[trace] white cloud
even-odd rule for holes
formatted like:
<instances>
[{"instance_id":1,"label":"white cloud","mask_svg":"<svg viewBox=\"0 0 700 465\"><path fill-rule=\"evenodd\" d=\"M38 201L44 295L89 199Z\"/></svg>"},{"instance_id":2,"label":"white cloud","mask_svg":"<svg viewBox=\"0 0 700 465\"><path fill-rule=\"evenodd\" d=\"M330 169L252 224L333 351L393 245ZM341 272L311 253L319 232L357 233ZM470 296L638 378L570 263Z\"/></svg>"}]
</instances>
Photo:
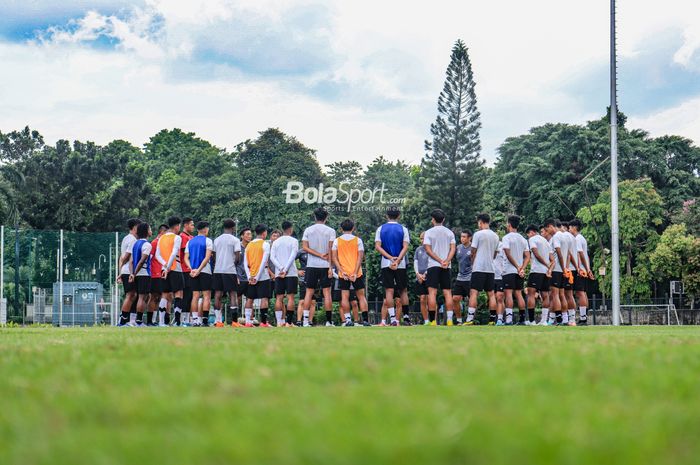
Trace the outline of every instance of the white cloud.
<instances>
[{"instance_id":1,"label":"white cloud","mask_svg":"<svg viewBox=\"0 0 700 465\"><path fill-rule=\"evenodd\" d=\"M657 137L670 134L683 136L692 139L696 141L700 140L700 117L700 96L696 98L688 100L678 106L660 111L645 117L630 117L627 126L642 128L648 131L652 136Z\"/></svg>"},{"instance_id":2,"label":"white cloud","mask_svg":"<svg viewBox=\"0 0 700 465\"><path fill-rule=\"evenodd\" d=\"M366 163L379 154L418 162L434 116L452 44L460 37L470 46L482 116L484 156L491 161L503 139L548 121L582 122L596 115L581 101L593 99L602 116L607 104L607 81L601 80L596 94L583 96L564 88L562 84L608 61L608 0L563 3L559 0L479 2L436 0L422 7L386 1L261 0L254 2L234 0L149 0L127 12L100 14L101 8L86 12L72 24L51 27L42 35L43 43L0 44L0 62L13 72L0 75L0 128L7 130L29 124L44 133L49 141L60 137L90 139L102 143L121 137L140 145L164 126L194 131L217 145L230 147L268 127L278 126L317 150L322 164L349 158ZM646 39L672 27L684 33L681 47L666 59L691 68L700 42L695 19L700 13L698 2L638 0L619 4L621 60L636 57ZM684 120L676 120L679 130L667 125L667 132L687 131L683 134L700 141L700 113L683 110ZM116 50L92 48L86 43L104 37L117 43ZM215 55L206 62L200 61L202 50ZM630 120L652 125L650 119L635 119ZM331 95L320 95L318 88L326 88Z\"/></svg>"}]
</instances>

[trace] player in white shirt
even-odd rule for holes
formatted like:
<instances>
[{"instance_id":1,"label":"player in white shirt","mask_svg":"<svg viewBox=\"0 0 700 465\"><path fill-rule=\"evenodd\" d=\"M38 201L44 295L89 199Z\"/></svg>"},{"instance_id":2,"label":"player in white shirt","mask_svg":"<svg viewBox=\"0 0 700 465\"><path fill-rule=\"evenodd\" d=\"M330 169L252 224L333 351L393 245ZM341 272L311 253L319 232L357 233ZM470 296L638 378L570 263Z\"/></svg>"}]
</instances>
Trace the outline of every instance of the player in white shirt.
<instances>
[{"instance_id":1,"label":"player in white shirt","mask_svg":"<svg viewBox=\"0 0 700 465\"><path fill-rule=\"evenodd\" d=\"M527 294L528 320L531 325L536 324L535 317L535 312L537 293L540 293L542 305L542 317L541 324L546 326L549 315L550 301L549 283L551 276L551 272L554 265L554 259L549 242L545 236L546 232L543 226L541 229L543 234L538 234L538 228L534 225L529 225L526 229L531 258L531 266L526 289Z\"/></svg>"},{"instance_id":2,"label":"player in white shirt","mask_svg":"<svg viewBox=\"0 0 700 465\"><path fill-rule=\"evenodd\" d=\"M133 246L137 240L136 235L137 226L141 223L141 220L133 218L127 221L127 225L129 232L122 241L121 246L121 252L116 280L118 284L122 284L124 289L124 301L121 310L121 316L118 326L136 326L136 313L131 311L137 299L136 288L135 282L129 283L130 268L129 261L130 263Z\"/></svg>"},{"instance_id":3,"label":"player in white shirt","mask_svg":"<svg viewBox=\"0 0 700 465\"><path fill-rule=\"evenodd\" d=\"M275 308L276 319L278 327L290 327L294 324L295 297L298 287L298 273L295 263L299 248L298 241L293 235L293 227L292 223L285 220L282 224L283 235L273 242L271 248L270 261L274 268L275 276L275 284L274 288L276 301ZM286 313L283 314L284 302L285 294L287 299L286 308Z\"/></svg>"},{"instance_id":4,"label":"player in white shirt","mask_svg":"<svg viewBox=\"0 0 700 465\"><path fill-rule=\"evenodd\" d=\"M486 292L488 297L488 305L490 312L497 312L497 303L494 291L495 287L495 277L494 260L498 254L499 237L494 231L490 230L490 216L487 214L479 214L477 220L479 230L473 236L471 245L472 249L472 270L470 296L467 319L464 325L473 325L479 293Z\"/></svg>"},{"instance_id":5,"label":"player in white shirt","mask_svg":"<svg viewBox=\"0 0 700 465\"><path fill-rule=\"evenodd\" d=\"M387 222L378 228L375 235L375 248L381 256L381 274L385 295L384 305L386 306L390 319L391 326L398 326L394 297L400 295L405 324L410 325L408 315L409 308L408 293L408 282L406 262L404 258L408 252L410 240L408 229L399 223L400 211L396 206L390 206L386 211ZM383 317L380 327L386 325L385 317Z\"/></svg>"},{"instance_id":6,"label":"player in white shirt","mask_svg":"<svg viewBox=\"0 0 700 465\"><path fill-rule=\"evenodd\" d=\"M595 276L590 267L590 259L588 255L587 239L581 234L582 224L579 219L574 219L569 226L569 230L575 237L577 246L578 268L575 278L574 285L574 289L578 303L579 311L579 320L578 324L587 325L587 310L588 304L587 287L589 280L594 280Z\"/></svg>"},{"instance_id":7,"label":"player in white shirt","mask_svg":"<svg viewBox=\"0 0 700 465\"><path fill-rule=\"evenodd\" d=\"M137 240L134 244L132 251L132 260L130 260L130 271L129 282L135 285L138 298L137 302L136 319L136 326L146 326L143 322L143 314L146 309L150 292L150 255L152 246L148 240L152 233L150 226L146 223L142 223L137 226L136 234Z\"/></svg>"},{"instance_id":8,"label":"player in white shirt","mask_svg":"<svg viewBox=\"0 0 700 465\"><path fill-rule=\"evenodd\" d=\"M566 305L564 290L564 271L568 266L566 258L568 257L568 243L563 236L563 233L560 231L561 225L560 221L555 219L547 219L544 223L545 228L549 237L554 260L554 267L552 271L552 277L550 281L550 311L548 319L548 324L558 324L563 317L562 310Z\"/></svg>"},{"instance_id":9,"label":"player in white shirt","mask_svg":"<svg viewBox=\"0 0 700 465\"><path fill-rule=\"evenodd\" d=\"M431 221L434 226L425 232L423 244L429 258L427 274L428 300L428 309L430 325L436 325L437 305L437 293L439 288L443 291L445 310L451 319L453 312L453 300L451 286L451 261L456 251L456 242L454 233L443 225L445 220L445 214L441 209L436 209L431 212Z\"/></svg>"},{"instance_id":10,"label":"player in white shirt","mask_svg":"<svg viewBox=\"0 0 700 465\"><path fill-rule=\"evenodd\" d=\"M490 311L490 318L489 325L504 325L504 321L503 319L505 307L505 290L503 282L503 274L506 258L503 249L502 241L499 241L496 256L493 261L494 273L494 289L496 301L496 311Z\"/></svg>"},{"instance_id":11,"label":"player in white shirt","mask_svg":"<svg viewBox=\"0 0 700 465\"><path fill-rule=\"evenodd\" d=\"M305 229L302 238L302 248L308 254L305 275L305 281L306 289L302 313L303 319L298 317L297 326L311 326L315 310L311 305L316 287L321 287L326 317L326 326L330 327L334 325L332 321L332 297L331 293L332 279L331 255L332 245L336 237L336 231L325 224L329 213L324 208L320 207L314 211L315 224Z\"/></svg>"},{"instance_id":12,"label":"player in white shirt","mask_svg":"<svg viewBox=\"0 0 700 465\"><path fill-rule=\"evenodd\" d=\"M520 217L516 215L508 216L507 225L507 229L508 233L503 237L502 246L505 259L503 277L503 281L505 292L505 301L506 325L513 325L513 311L514 303L517 303L519 311L519 325L524 325L526 317L526 306L523 294L523 290L525 271L531 259L527 240L517 231L520 223Z\"/></svg>"},{"instance_id":13,"label":"player in white shirt","mask_svg":"<svg viewBox=\"0 0 700 465\"><path fill-rule=\"evenodd\" d=\"M270 253L270 244L266 240L268 232L267 225L260 224L255 227L256 238L246 246L244 257L244 268L248 281L244 311L245 317L245 327L253 327L253 321L252 317L253 309L253 304L256 299L260 299L260 327L263 328L269 327L267 311L268 311L269 298L271 294L271 281L267 266Z\"/></svg>"},{"instance_id":14,"label":"player in white shirt","mask_svg":"<svg viewBox=\"0 0 700 465\"><path fill-rule=\"evenodd\" d=\"M214 266L212 280L212 285L214 292L215 327L224 327L223 309L223 296L228 295L229 312L232 317L232 327L239 327L238 319L239 313L239 304L237 266L241 261L241 241L233 234L236 224L234 220L229 218L223 221L223 233L214 239L213 246L213 252Z\"/></svg>"},{"instance_id":15,"label":"player in white shirt","mask_svg":"<svg viewBox=\"0 0 700 465\"><path fill-rule=\"evenodd\" d=\"M564 281L564 293L566 301L562 300L562 309L563 323L572 326L576 326L575 317L575 310L576 306L574 296L573 286L574 286L576 272L578 267L577 246L575 237L569 231L569 222L562 222L561 230L564 238L567 244L568 253L567 268Z\"/></svg>"}]
</instances>

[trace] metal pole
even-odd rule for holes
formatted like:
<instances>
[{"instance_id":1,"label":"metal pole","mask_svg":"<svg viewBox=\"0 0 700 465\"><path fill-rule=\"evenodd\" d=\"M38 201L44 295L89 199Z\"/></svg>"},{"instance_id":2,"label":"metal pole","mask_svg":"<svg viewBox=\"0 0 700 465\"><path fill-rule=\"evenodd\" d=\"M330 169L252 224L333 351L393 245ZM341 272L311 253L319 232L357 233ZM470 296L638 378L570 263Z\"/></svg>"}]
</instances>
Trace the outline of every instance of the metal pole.
<instances>
[{"instance_id":1,"label":"metal pole","mask_svg":"<svg viewBox=\"0 0 700 465\"><path fill-rule=\"evenodd\" d=\"M62 326L63 320L63 282L63 268L64 264L63 262L64 258L63 239L63 231L61 228L60 232L59 253L59 309L59 326Z\"/></svg>"},{"instance_id":2,"label":"metal pole","mask_svg":"<svg viewBox=\"0 0 700 465\"><path fill-rule=\"evenodd\" d=\"M18 222L15 222L15 265L14 282L15 286L14 291L14 298L15 302L14 307L16 314L19 314L21 311L19 295L20 281L20 259L19 255L20 251L19 236Z\"/></svg>"},{"instance_id":3,"label":"metal pole","mask_svg":"<svg viewBox=\"0 0 700 465\"><path fill-rule=\"evenodd\" d=\"M610 35L610 80L611 102L610 114L611 128L611 212L612 274L612 301L613 325L620 326L620 275L619 227L618 204L618 139L617 104L616 24L616 15L615 0L611 0Z\"/></svg>"},{"instance_id":4,"label":"metal pole","mask_svg":"<svg viewBox=\"0 0 700 465\"><path fill-rule=\"evenodd\" d=\"M119 263L120 256L119 239L119 233L115 231L115 243L114 247L115 263L115 276L112 277L113 282L116 282L116 275L120 274ZM114 294L113 298L115 315L115 325L116 323L120 308L119 301L119 288L116 284L113 287Z\"/></svg>"},{"instance_id":5,"label":"metal pole","mask_svg":"<svg viewBox=\"0 0 700 465\"><path fill-rule=\"evenodd\" d=\"M4 306L4 225L0 225L0 306Z\"/></svg>"}]
</instances>

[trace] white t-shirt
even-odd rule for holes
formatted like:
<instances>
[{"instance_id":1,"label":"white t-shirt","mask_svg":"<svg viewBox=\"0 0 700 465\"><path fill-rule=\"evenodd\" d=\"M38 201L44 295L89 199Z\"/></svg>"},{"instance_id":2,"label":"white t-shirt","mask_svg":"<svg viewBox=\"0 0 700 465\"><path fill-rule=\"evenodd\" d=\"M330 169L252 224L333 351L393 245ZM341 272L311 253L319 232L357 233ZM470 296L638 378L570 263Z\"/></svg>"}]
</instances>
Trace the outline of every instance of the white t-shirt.
<instances>
[{"instance_id":1,"label":"white t-shirt","mask_svg":"<svg viewBox=\"0 0 700 465\"><path fill-rule=\"evenodd\" d=\"M586 262L580 264L581 268L586 268L586 264L590 265L589 258L588 254L587 241L583 235L579 233L576 237L577 251L577 259L578 257L578 252L582 252Z\"/></svg>"},{"instance_id":2,"label":"white t-shirt","mask_svg":"<svg viewBox=\"0 0 700 465\"><path fill-rule=\"evenodd\" d=\"M308 246L312 249L321 254L330 253L330 249L331 243L335 240L336 236L335 230L322 223L317 223L305 229L302 237L302 241L308 241ZM309 253L308 255L307 268L330 268L330 260L324 260L316 256Z\"/></svg>"},{"instance_id":3,"label":"white t-shirt","mask_svg":"<svg viewBox=\"0 0 700 465\"><path fill-rule=\"evenodd\" d=\"M549 255L551 252L551 247L548 241L542 236L538 234L528 239L530 250L537 249L538 254L547 262L545 263L540 262L532 252L531 254L531 272L544 274L547 272L549 265Z\"/></svg>"},{"instance_id":4,"label":"white t-shirt","mask_svg":"<svg viewBox=\"0 0 700 465\"><path fill-rule=\"evenodd\" d=\"M472 272L496 273L493 266L494 255L498 249L499 243L498 235L493 231L489 229L484 229L476 232L473 237L471 247L477 250L476 258L473 262L472 267Z\"/></svg>"},{"instance_id":5,"label":"white t-shirt","mask_svg":"<svg viewBox=\"0 0 700 465\"><path fill-rule=\"evenodd\" d=\"M512 232L507 234L503 237L502 244L502 249L509 249L511 256L521 267L524 261L524 252L528 250L528 242L520 233ZM503 272L504 275L513 274L517 274L518 272L517 268L513 266L504 253L505 259L505 264Z\"/></svg>"},{"instance_id":6,"label":"white t-shirt","mask_svg":"<svg viewBox=\"0 0 700 465\"><path fill-rule=\"evenodd\" d=\"M567 231L564 234L569 244L569 249L570 253L573 257L569 264L569 269L574 271L577 270L578 264L577 245L575 236L571 233Z\"/></svg>"},{"instance_id":7,"label":"white t-shirt","mask_svg":"<svg viewBox=\"0 0 700 465\"><path fill-rule=\"evenodd\" d=\"M133 247L137 240L135 236L130 233L123 238L121 245L121 257L123 258L127 253L131 255ZM130 275L131 269L128 261L121 267L120 274L125 275L123 274Z\"/></svg>"},{"instance_id":8,"label":"white t-shirt","mask_svg":"<svg viewBox=\"0 0 700 465\"><path fill-rule=\"evenodd\" d=\"M403 242L410 243L410 237L408 229L404 226L402 226L403 230ZM381 268L386 268L390 266L391 262L385 257L381 255ZM375 238L375 242L381 242L381 236L382 224L376 231ZM398 265L398 269L406 269L406 261L402 260ZM396 223L398 222L390 221L388 223Z\"/></svg>"},{"instance_id":9,"label":"white t-shirt","mask_svg":"<svg viewBox=\"0 0 700 465\"><path fill-rule=\"evenodd\" d=\"M494 280L502 280L503 272L506 260L507 260L503 251L502 242L499 242L497 249L497 254L494 260L493 258L494 276Z\"/></svg>"},{"instance_id":10,"label":"white t-shirt","mask_svg":"<svg viewBox=\"0 0 700 465\"><path fill-rule=\"evenodd\" d=\"M559 248L563 259L564 263L566 263L566 258L569 251L569 243L565 236L563 232L558 231L552 236L551 243L554 256L555 266L553 271L558 272L563 272L556 249Z\"/></svg>"},{"instance_id":11,"label":"white t-shirt","mask_svg":"<svg viewBox=\"0 0 700 465\"><path fill-rule=\"evenodd\" d=\"M141 247L141 257L146 256L148 261L152 249L151 242L145 241ZM145 261L144 263L139 271L135 276L151 276L147 269ZM129 260L133 263L133 257ZM139 264L137 262L134 266Z\"/></svg>"},{"instance_id":12,"label":"white t-shirt","mask_svg":"<svg viewBox=\"0 0 700 465\"><path fill-rule=\"evenodd\" d=\"M291 236L283 235L272 243L270 255L270 261L274 267L276 275L278 275L286 269L288 277L297 277L298 273L295 265L294 264L299 248L298 240Z\"/></svg>"},{"instance_id":13,"label":"white t-shirt","mask_svg":"<svg viewBox=\"0 0 700 465\"><path fill-rule=\"evenodd\" d=\"M208 236L205 240L205 250L213 251L214 247L214 243ZM210 261L202 268L201 273L212 274L211 267L211 258ZM191 240L187 242L185 249L185 253L189 255L190 253L190 248Z\"/></svg>"},{"instance_id":14,"label":"white t-shirt","mask_svg":"<svg viewBox=\"0 0 700 465\"><path fill-rule=\"evenodd\" d=\"M340 239L346 240L351 240L357 237L358 243L358 251L360 252L364 252L364 246L363 242L361 238L349 233L345 233L340 236ZM332 250L338 250L338 238L336 238L333 242Z\"/></svg>"},{"instance_id":15,"label":"white t-shirt","mask_svg":"<svg viewBox=\"0 0 700 465\"><path fill-rule=\"evenodd\" d=\"M423 244L426 245L430 245L432 250L435 255L444 260L448 257L450 250L452 244L456 244L455 234L449 229L442 225L438 225L431 228L425 232ZM442 265L429 256L428 263L428 268L440 267Z\"/></svg>"},{"instance_id":16,"label":"white t-shirt","mask_svg":"<svg viewBox=\"0 0 700 465\"><path fill-rule=\"evenodd\" d=\"M215 260L214 271L215 274L237 274L237 271L235 261L235 252L241 252L241 242L234 234L224 233L217 237L213 243L213 251L215 255L214 262Z\"/></svg>"}]
</instances>

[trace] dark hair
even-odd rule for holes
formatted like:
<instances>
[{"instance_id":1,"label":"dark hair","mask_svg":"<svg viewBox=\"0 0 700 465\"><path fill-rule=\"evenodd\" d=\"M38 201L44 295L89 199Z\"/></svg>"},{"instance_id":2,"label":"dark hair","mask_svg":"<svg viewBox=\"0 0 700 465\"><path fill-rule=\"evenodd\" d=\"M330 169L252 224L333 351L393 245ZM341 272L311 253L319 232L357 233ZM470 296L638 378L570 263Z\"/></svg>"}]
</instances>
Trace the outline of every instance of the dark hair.
<instances>
[{"instance_id":1,"label":"dark hair","mask_svg":"<svg viewBox=\"0 0 700 465\"><path fill-rule=\"evenodd\" d=\"M148 236L150 227L148 223L140 223L137 225L136 236L139 239L146 239Z\"/></svg>"},{"instance_id":2,"label":"dark hair","mask_svg":"<svg viewBox=\"0 0 700 465\"><path fill-rule=\"evenodd\" d=\"M293 225L290 221L286 220L284 221L283 221L281 226L283 231L286 231L290 229Z\"/></svg>"},{"instance_id":3,"label":"dark hair","mask_svg":"<svg viewBox=\"0 0 700 465\"><path fill-rule=\"evenodd\" d=\"M140 219L136 218L132 218L127 220L127 227L129 231L143 222Z\"/></svg>"},{"instance_id":4,"label":"dark hair","mask_svg":"<svg viewBox=\"0 0 700 465\"><path fill-rule=\"evenodd\" d=\"M323 221L328 217L328 213L326 209L322 207L317 207L313 212L314 218L315 216L316 221Z\"/></svg>"},{"instance_id":5,"label":"dark hair","mask_svg":"<svg viewBox=\"0 0 700 465\"><path fill-rule=\"evenodd\" d=\"M181 223L181 221L180 217L175 216L171 216L173 217L168 218L167 223L169 228L171 228L174 226L182 224Z\"/></svg>"},{"instance_id":6,"label":"dark hair","mask_svg":"<svg viewBox=\"0 0 700 465\"><path fill-rule=\"evenodd\" d=\"M440 224L444 222L445 220L445 214L443 210L439 209L434 209L431 213L430 215L436 222Z\"/></svg>"},{"instance_id":7,"label":"dark hair","mask_svg":"<svg viewBox=\"0 0 700 465\"><path fill-rule=\"evenodd\" d=\"M561 221L558 219L554 219L554 225L556 228L560 228L562 225Z\"/></svg>"},{"instance_id":8,"label":"dark hair","mask_svg":"<svg viewBox=\"0 0 700 465\"><path fill-rule=\"evenodd\" d=\"M394 205L392 205L388 207L386 211L386 215L389 219L394 220L398 219L401 213L399 208Z\"/></svg>"},{"instance_id":9,"label":"dark hair","mask_svg":"<svg viewBox=\"0 0 700 465\"><path fill-rule=\"evenodd\" d=\"M354 222L350 219L345 219L341 224L340 226L342 231L347 232L352 231L354 227Z\"/></svg>"},{"instance_id":10,"label":"dark hair","mask_svg":"<svg viewBox=\"0 0 700 465\"><path fill-rule=\"evenodd\" d=\"M486 213L482 213L478 215L477 216L477 221L480 221L485 224L490 224L490 215Z\"/></svg>"},{"instance_id":11,"label":"dark hair","mask_svg":"<svg viewBox=\"0 0 700 465\"><path fill-rule=\"evenodd\" d=\"M461 234L465 234L471 237L473 236L473 232L469 229L466 229L461 231Z\"/></svg>"},{"instance_id":12,"label":"dark hair","mask_svg":"<svg viewBox=\"0 0 700 465\"><path fill-rule=\"evenodd\" d=\"M508 217L508 224L513 228L517 230L519 226L521 220L519 216L517 215L512 215Z\"/></svg>"},{"instance_id":13,"label":"dark hair","mask_svg":"<svg viewBox=\"0 0 700 465\"><path fill-rule=\"evenodd\" d=\"M255 228L255 233L256 235L260 235L264 232L268 230L267 225L263 224L258 224Z\"/></svg>"},{"instance_id":14,"label":"dark hair","mask_svg":"<svg viewBox=\"0 0 700 465\"><path fill-rule=\"evenodd\" d=\"M165 230L169 229L168 228L167 224L160 224L158 227L158 231Z\"/></svg>"},{"instance_id":15,"label":"dark hair","mask_svg":"<svg viewBox=\"0 0 700 465\"><path fill-rule=\"evenodd\" d=\"M246 232L251 231L251 228L247 227L245 227L241 229L239 234L241 238Z\"/></svg>"},{"instance_id":16,"label":"dark hair","mask_svg":"<svg viewBox=\"0 0 700 465\"><path fill-rule=\"evenodd\" d=\"M562 223L561 221L561 226L563 226L567 228L569 227L570 223L567 221L563 221Z\"/></svg>"},{"instance_id":17,"label":"dark hair","mask_svg":"<svg viewBox=\"0 0 700 465\"><path fill-rule=\"evenodd\" d=\"M194 221L192 217L184 217L182 220L182 226L184 226L184 225Z\"/></svg>"},{"instance_id":18,"label":"dark hair","mask_svg":"<svg viewBox=\"0 0 700 465\"><path fill-rule=\"evenodd\" d=\"M570 222L569 225L570 227L574 227L578 230L576 231L580 231L583 226L582 222L577 218L576 218Z\"/></svg>"},{"instance_id":19,"label":"dark hair","mask_svg":"<svg viewBox=\"0 0 700 465\"><path fill-rule=\"evenodd\" d=\"M532 231L538 234L539 230L534 224L529 224L528 226L527 224L526 231L524 232L528 233L531 231ZM541 226L540 229L542 228Z\"/></svg>"},{"instance_id":20,"label":"dark hair","mask_svg":"<svg viewBox=\"0 0 700 465\"><path fill-rule=\"evenodd\" d=\"M556 220L552 218L549 218L545 220L542 225L542 228L546 228L550 226L556 226L557 220Z\"/></svg>"},{"instance_id":21,"label":"dark hair","mask_svg":"<svg viewBox=\"0 0 700 465\"><path fill-rule=\"evenodd\" d=\"M235 228L235 221L232 219L228 218L223 221L223 228L227 230L230 230Z\"/></svg>"},{"instance_id":22,"label":"dark hair","mask_svg":"<svg viewBox=\"0 0 700 465\"><path fill-rule=\"evenodd\" d=\"M199 221L196 225L196 229L199 231L209 227L209 223L206 221Z\"/></svg>"},{"instance_id":23,"label":"dark hair","mask_svg":"<svg viewBox=\"0 0 700 465\"><path fill-rule=\"evenodd\" d=\"M273 231L272 229L271 235L278 234L280 236L284 235L282 231L278 229L274 229Z\"/></svg>"}]
</instances>

